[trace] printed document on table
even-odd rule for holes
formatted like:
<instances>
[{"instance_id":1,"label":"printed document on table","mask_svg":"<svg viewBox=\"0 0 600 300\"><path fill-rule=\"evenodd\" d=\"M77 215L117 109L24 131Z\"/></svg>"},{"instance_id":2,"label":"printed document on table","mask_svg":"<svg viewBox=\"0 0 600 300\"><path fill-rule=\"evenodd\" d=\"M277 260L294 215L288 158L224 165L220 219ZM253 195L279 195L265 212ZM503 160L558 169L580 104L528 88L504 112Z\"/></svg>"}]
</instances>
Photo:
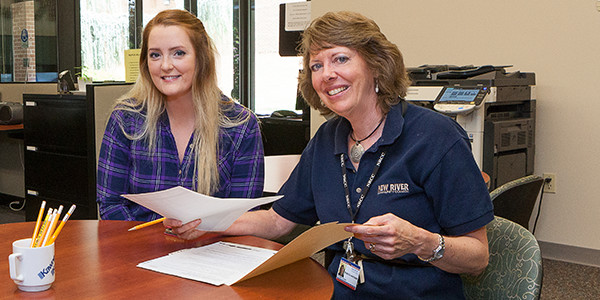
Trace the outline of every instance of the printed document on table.
<instances>
[{"instance_id":1,"label":"printed document on table","mask_svg":"<svg viewBox=\"0 0 600 300\"><path fill-rule=\"evenodd\" d=\"M202 219L202 223L197 228L198 230L209 231L224 231L238 218L245 212L252 208L265 204L270 203L282 197L283 196L274 196L250 199L246 198L221 198L204 195L179 186L165 190L154 192L135 194L124 194L122 196L159 214L167 218L177 219L185 223L198 219Z\"/></svg>"},{"instance_id":2,"label":"printed document on table","mask_svg":"<svg viewBox=\"0 0 600 300\"><path fill-rule=\"evenodd\" d=\"M177 251L165 256L138 264L139 267L162 273L204 282L218 286L224 284L231 285L261 264L276 253L278 251L226 242L218 242L205 246Z\"/></svg>"},{"instance_id":3,"label":"printed document on table","mask_svg":"<svg viewBox=\"0 0 600 300\"><path fill-rule=\"evenodd\" d=\"M352 233L345 231L344 228L353 224L333 222L312 227L300 235L278 251L271 250L226 242L218 242L205 246L177 251L162 257L140 263L138 267L162 273L204 282L215 285L231 285L309 257L315 253L332 244L351 237Z\"/></svg>"}]
</instances>

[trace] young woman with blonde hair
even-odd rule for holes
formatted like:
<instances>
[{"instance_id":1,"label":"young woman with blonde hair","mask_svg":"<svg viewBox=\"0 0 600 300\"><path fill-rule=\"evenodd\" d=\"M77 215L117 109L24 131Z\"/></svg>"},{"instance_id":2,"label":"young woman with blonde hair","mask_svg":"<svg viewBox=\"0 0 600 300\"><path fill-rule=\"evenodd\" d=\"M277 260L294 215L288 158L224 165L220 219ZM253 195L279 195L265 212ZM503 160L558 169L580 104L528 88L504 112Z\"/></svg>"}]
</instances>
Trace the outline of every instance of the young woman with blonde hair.
<instances>
[{"instance_id":1,"label":"young woman with blonde hair","mask_svg":"<svg viewBox=\"0 0 600 300\"><path fill-rule=\"evenodd\" d=\"M119 196L126 193L138 193L162 190L179 185L206 194L221 197L252 198L261 196L264 178L263 146L256 116L246 108L223 95L217 85L215 49L200 20L188 12L181 10L167 10L159 13L144 28L140 59L140 75L132 90L118 100L110 117L102 143L98 165L97 196L101 218L150 221L161 216Z\"/></svg>"}]
</instances>

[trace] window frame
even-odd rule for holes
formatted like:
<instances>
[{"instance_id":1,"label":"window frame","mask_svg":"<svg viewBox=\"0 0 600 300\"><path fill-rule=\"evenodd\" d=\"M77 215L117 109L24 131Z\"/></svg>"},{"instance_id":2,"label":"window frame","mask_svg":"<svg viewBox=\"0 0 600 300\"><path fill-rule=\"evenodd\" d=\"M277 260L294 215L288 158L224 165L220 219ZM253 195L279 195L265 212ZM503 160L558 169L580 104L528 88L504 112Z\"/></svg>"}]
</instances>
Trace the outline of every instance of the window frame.
<instances>
[{"instance_id":1,"label":"window frame","mask_svg":"<svg viewBox=\"0 0 600 300\"><path fill-rule=\"evenodd\" d=\"M57 15L58 39L57 43L58 47L58 71L70 69L72 73L76 72L75 67L81 66L81 40L80 9L79 0L58 0L57 5ZM241 103L252 110L254 110L254 90L251 77L254 70L253 58L254 48L253 44L254 40L253 20L254 8L254 0L234 0L234 11L237 3L238 8L238 15L240 33L239 50L239 99ZM143 0L127 0L135 4L130 10L130 28L135 28L135 32L130 32L130 48L137 48L141 41L142 36L143 24L142 20L143 14ZM197 1L193 0L184 0L184 8L197 16Z\"/></svg>"}]
</instances>

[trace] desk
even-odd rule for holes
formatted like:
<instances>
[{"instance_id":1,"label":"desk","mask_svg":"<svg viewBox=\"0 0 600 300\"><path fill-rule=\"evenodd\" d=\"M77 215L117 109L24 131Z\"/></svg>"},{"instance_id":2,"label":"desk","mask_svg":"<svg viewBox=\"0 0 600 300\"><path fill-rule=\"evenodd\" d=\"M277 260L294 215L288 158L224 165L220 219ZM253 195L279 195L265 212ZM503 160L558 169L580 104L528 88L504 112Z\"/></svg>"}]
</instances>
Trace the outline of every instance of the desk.
<instances>
[{"instance_id":1,"label":"desk","mask_svg":"<svg viewBox=\"0 0 600 300\"><path fill-rule=\"evenodd\" d=\"M239 283L232 286L216 286L151 271L136 267L138 263L164 255L177 250L205 245L220 240L278 250L282 245L271 241L251 236L235 237L226 237L210 234L193 241L185 241L162 234L165 228L161 225L156 225L132 232L126 230L141 222L128 221L69 220L56 242L55 252L56 268L56 279L52 287L47 291L35 293L20 292L9 276L8 256L12 251L12 241L31 236L35 223L31 222L4 224L0 226L0 298L23 299L87 299L91 298L112 299L130 298L135 299L162 298L182 299L189 298L218 299L256 299L291 298L300 297L308 299L330 299L333 292L333 282L326 270L318 263L311 259L305 259Z\"/></svg>"},{"instance_id":2,"label":"desk","mask_svg":"<svg viewBox=\"0 0 600 300\"><path fill-rule=\"evenodd\" d=\"M0 125L0 132L6 132L8 133L19 132L23 131L23 124L17 124L13 125Z\"/></svg>"}]
</instances>

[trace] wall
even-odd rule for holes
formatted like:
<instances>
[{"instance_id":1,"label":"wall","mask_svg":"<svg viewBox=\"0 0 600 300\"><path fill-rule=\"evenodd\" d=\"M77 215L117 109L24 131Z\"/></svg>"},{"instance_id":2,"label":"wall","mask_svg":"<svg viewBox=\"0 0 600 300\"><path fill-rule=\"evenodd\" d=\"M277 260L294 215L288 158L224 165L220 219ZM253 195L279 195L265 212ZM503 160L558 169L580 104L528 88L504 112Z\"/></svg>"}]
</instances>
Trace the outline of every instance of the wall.
<instances>
[{"instance_id":1,"label":"wall","mask_svg":"<svg viewBox=\"0 0 600 300\"><path fill-rule=\"evenodd\" d=\"M407 67L426 64L485 65L514 65L509 71L535 72L537 80L537 116L535 174L556 173L557 194L544 194L540 217L535 234L541 244L564 245L563 250L574 248L591 250L597 262L600 253L600 238L599 224L600 202L594 187L599 185L600 177L595 173L600 165L598 124L600 87L600 14L596 7L596 0L565 1L557 0L511 0L499 1L465 0L448 1L444 0L370 0L312 0L313 19L326 12L344 9L358 11L375 20L389 39L395 42L403 53ZM557 251L568 261L569 251Z\"/></svg>"}]
</instances>

